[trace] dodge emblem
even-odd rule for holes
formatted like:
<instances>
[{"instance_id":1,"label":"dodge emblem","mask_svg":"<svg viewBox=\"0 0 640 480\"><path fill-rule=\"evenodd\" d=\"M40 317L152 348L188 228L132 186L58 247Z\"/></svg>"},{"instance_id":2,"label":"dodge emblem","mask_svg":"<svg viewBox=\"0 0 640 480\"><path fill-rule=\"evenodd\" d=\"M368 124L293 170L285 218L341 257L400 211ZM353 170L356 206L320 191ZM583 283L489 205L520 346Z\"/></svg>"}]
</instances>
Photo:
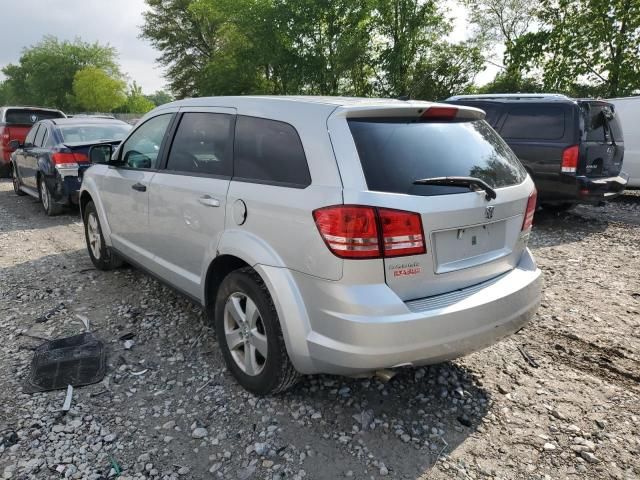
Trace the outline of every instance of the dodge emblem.
<instances>
[{"instance_id":1,"label":"dodge emblem","mask_svg":"<svg viewBox=\"0 0 640 480\"><path fill-rule=\"evenodd\" d=\"M485 216L488 220L489 219L493 218L494 210L495 207L493 206L487 206L485 210Z\"/></svg>"}]
</instances>

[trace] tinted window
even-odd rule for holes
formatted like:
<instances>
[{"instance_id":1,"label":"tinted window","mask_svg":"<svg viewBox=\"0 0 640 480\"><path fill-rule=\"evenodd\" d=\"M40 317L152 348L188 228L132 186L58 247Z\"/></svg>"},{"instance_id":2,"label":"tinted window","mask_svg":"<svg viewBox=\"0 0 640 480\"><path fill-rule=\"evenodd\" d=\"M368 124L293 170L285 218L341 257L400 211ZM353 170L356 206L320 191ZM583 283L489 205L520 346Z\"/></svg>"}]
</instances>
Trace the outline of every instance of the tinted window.
<instances>
[{"instance_id":1,"label":"tinted window","mask_svg":"<svg viewBox=\"0 0 640 480\"><path fill-rule=\"evenodd\" d=\"M36 135L34 144L39 147L43 146L45 140L48 134L48 129L43 125L41 125Z\"/></svg>"},{"instance_id":2,"label":"tinted window","mask_svg":"<svg viewBox=\"0 0 640 480\"><path fill-rule=\"evenodd\" d=\"M290 125L282 122L252 117L238 116L236 124L235 147L235 165L234 176L243 179L301 187L309 186L311 179L303 147L296 130Z\"/></svg>"},{"instance_id":3,"label":"tinted window","mask_svg":"<svg viewBox=\"0 0 640 480\"><path fill-rule=\"evenodd\" d=\"M468 192L469 188L426 185L412 185L415 180L427 178L453 176L469 176L482 179L493 187L502 187L521 183L526 177L526 172L514 154L502 139L485 121L442 123L387 119L383 120L351 119L349 125L354 138L369 190L418 195L435 195Z\"/></svg>"},{"instance_id":4,"label":"tinted window","mask_svg":"<svg viewBox=\"0 0 640 480\"><path fill-rule=\"evenodd\" d=\"M90 124L86 125L74 125L60 126L59 129L64 143L69 143L96 142L114 140L122 140L130 130L132 126L125 124Z\"/></svg>"},{"instance_id":5,"label":"tinted window","mask_svg":"<svg viewBox=\"0 0 640 480\"><path fill-rule=\"evenodd\" d=\"M29 144L33 145L34 143L36 134L39 127L39 125L34 125L30 130L25 139L25 144Z\"/></svg>"},{"instance_id":6,"label":"tinted window","mask_svg":"<svg viewBox=\"0 0 640 480\"><path fill-rule=\"evenodd\" d=\"M6 111L5 119L7 124L32 125L38 121L45 119L61 118L64 116L59 112L55 112L33 109L29 110L21 109L10 109Z\"/></svg>"},{"instance_id":7,"label":"tinted window","mask_svg":"<svg viewBox=\"0 0 640 480\"><path fill-rule=\"evenodd\" d=\"M612 109L606 105L590 105L585 107L586 113L586 131L587 141L598 142L609 142L612 140L620 142L623 141L622 131L619 120Z\"/></svg>"},{"instance_id":8,"label":"tinted window","mask_svg":"<svg viewBox=\"0 0 640 480\"><path fill-rule=\"evenodd\" d=\"M562 107L545 105L522 105L509 107L508 114L500 133L504 138L525 139L555 140L563 138L565 130L565 112Z\"/></svg>"},{"instance_id":9,"label":"tinted window","mask_svg":"<svg viewBox=\"0 0 640 480\"><path fill-rule=\"evenodd\" d=\"M167 164L167 169L176 171L231 176L231 136L232 116L223 114L199 113L185 113L182 118L172 145Z\"/></svg>"},{"instance_id":10,"label":"tinted window","mask_svg":"<svg viewBox=\"0 0 640 480\"><path fill-rule=\"evenodd\" d=\"M120 158L125 167L136 168L153 169L157 168L158 157L164 136L172 117L172 114L165 114L154 117L138 127L125 142L122 147Z\"/></svg>"}]
</instances>

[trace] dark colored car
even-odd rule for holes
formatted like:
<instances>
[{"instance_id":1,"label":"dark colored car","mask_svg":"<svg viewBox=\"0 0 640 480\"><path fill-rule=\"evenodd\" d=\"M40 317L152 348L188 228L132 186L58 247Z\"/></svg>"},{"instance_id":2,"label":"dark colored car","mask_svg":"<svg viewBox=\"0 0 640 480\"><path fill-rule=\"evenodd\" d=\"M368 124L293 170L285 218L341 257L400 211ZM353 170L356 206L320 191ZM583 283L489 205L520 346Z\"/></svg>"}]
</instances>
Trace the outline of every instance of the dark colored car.
<instances>
[{"instance_id":1,"label":"dark colored car","mask_svg":"<svg viewBox=\"0 0 640 480\"><path fill-rule=\"evenodd\" d=\"M59 214L65 205L76 203L83 173L91 165L88 154L92 145L104 143L118 144L132 127L126 123L118 120L90 118L45 119L33 125L24 142L12 141L11 145L15 150L11 158L11 168L15 193L19 195L28 194L41 200L45 212L49 215Z\"/></svg>"},{"instance_id":2,"label":"dark colored car","mask_svg":"<svg viewBox=\"0 0 640 480\"><path fill-rule=\"evenodd\" d=\"M16 140L23 144L27 134L33 125L33 124L42 119L65 118L65 114L58 110L34 107L5 107L0 107L0 178L9 176L10 170L9 164L11 155L13 151L10 147L11 140Z\"/></svg>"},{"instance_id":3,"label":"dark colored car","mask_svg":"<svg viewBox=\"0 0 640 480\"><path fill-rule=\"evenodd\" d=\"M486 112L486 119L505 140L521 161L534 180L538 191L539 204L558 209L567 209L578 203L599 203L623 193L629 176L622 172L624 144L620 123L615 113L615 108L610 102L588 99L572 99L563 95L549 94L500 94L496 95L467 95L451 97L446 102L480 108Z\"/></svg>"}]
</instances>

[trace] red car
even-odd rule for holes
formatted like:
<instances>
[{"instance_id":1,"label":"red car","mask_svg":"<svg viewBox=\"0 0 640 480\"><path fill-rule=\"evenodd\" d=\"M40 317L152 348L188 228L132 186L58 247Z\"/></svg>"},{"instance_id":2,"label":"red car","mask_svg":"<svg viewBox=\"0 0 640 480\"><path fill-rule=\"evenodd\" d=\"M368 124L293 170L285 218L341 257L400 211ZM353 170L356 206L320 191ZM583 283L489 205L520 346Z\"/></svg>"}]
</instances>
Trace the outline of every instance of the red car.
<instances>
[{"instance_id":1,"label":"red car","mask_svg":"<svg viewBox=\"0 0 640 480\"><path fill-rule=\"evenodd\" d=\"M0 178L9 176L10 171L9 166L10 158L13 151L9 146L10 140L18 140L20 144L23 144L27 134L33 125L37 121L45 119L66 118L66 115L62 111L53 109L34 107L12 107L6 106L0 108Z\"/></svg>"}]
</instances>

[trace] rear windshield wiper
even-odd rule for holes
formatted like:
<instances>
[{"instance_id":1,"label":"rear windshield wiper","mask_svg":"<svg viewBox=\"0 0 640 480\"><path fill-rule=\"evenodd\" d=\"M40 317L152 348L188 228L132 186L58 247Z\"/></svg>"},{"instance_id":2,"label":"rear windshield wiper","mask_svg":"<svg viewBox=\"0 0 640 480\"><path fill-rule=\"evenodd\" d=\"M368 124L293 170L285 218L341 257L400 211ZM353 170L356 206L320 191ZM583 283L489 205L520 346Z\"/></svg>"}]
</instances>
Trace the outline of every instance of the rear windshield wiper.
<instances>
[{"instance_id":1,"label":"rear windshield wiper","mask_svg":"<svg viewBox=\"0 0 640 480\"><path fill-rule=\"evenodd\" d=\"M418 179L412 182L415 185L435 185L454 186L467 187L475 191L479 189L483 190L487 193L485 197L487 201L494 199L497 197L496 191L481 179L473 177L452 176L450 177L438 177Z\"/></svg>"}]
</instances>

